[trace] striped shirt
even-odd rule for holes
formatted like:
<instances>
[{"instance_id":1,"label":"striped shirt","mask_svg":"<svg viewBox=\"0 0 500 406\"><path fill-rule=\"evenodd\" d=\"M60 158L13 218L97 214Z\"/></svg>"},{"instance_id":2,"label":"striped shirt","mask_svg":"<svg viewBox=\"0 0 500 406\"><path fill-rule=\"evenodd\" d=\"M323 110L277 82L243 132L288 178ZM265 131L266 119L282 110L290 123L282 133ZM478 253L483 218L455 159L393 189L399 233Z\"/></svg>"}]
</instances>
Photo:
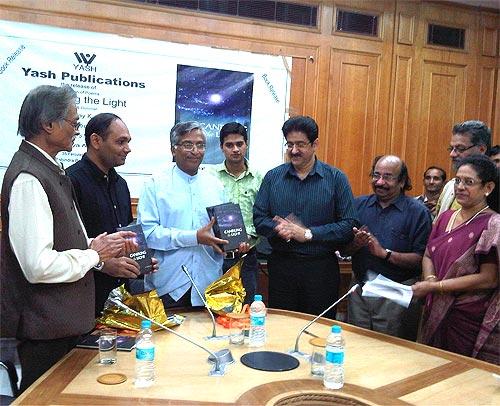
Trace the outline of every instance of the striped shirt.
<instances>
[{"instance_id":1,"label":"striped shirt","mask_svg":"<svg viewBox=\"0 0 500 406\"><path fill-rule=\"evenodd\" d=\"M254 224L258 234L267 237L274 251L312 256L333 254L340 245L350 242L353 237L352 228L357 225L356 212L353 203L353 195L346 175L341 171L316 159L314 166L310 173L302 181L298 176L293 166L289 163L283 164L271 170L265 175L254 205ZM277 235L273 228L277 225L272 218L277 215L283 218L292 213L299 219L305 227L310 229L313 235L313 239L305 244L293 240L288 243Z\"/></svg>"}]
</instances>

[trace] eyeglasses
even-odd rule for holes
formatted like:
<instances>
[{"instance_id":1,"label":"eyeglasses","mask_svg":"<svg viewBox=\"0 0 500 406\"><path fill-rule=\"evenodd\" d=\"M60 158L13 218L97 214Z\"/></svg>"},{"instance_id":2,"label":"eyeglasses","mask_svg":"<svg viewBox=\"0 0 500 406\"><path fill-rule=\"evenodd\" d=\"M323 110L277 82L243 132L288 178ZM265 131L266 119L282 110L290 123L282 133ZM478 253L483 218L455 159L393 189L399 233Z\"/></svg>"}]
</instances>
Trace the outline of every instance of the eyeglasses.
<instances>
[{"instance_id":1,"label":"eyeglasses","mask_svg":"<svg viewBox=\"0 0 500 406\"><path fill-rule=\"evenodd\" d=\"M201 151L205 150L206 146L206 144L201 142L196 143L192 143L192 142L187 141L179 144L176 144L176 146L180 147L185 151L193 151L196 146L196 149Z\"/></svg>"},{"instance_id":2,"label":"eyeglasses","mask_svg":"<svg viewBox=\"0 0 500 406\"><path fill-rule=\"evenodd\" d=\"M460 178L456 177L454 180L455 187L460 185L460 183L465 187L472 187L475 185L482 183L482 181L481 180L477 180L470 178Z\"/></svg>"},{"instance_id":3,"label":"eyeglasses","mask_svg":"<svg viewBox=\"0 0 500 406\"><path fill-rule=\"evenodd\" d=\"M454 151L458 154L461 154L466 151L476 146L474 143L473 145L472 145L468 147L464 147L458 146L459 147L449 146L446 150L450 153Z\"/></svg>"},{"instance_id":4,"label":"eyeglasses","mask_svg":"<svg viewBox=\"0 0 500 406\"><path fill-rule=\"evenodd\" d=\"M398 179L398 177L391 174L381 174L376 172L371 175L373 181L377 181L382 178L384 181L388 181L389 182Z\"/></svg>"},{"instance_id":5,"label":"eyeglasses","mask_svg":"<svg viewBox=\"0 0 500 406\"><path fill-rule=\"evenodd\" d=\"M76 123L69 120L65 118L63 120L65 121L73 127L75 131L79 131L82 125L81 123L77 121Z\"/></svg>"},{"instance_id":6,"label":"eyeglasses","mask_svg":"<svg viewBox=\"0 0 500 406\"><path fill-rule=\"evenodd\" d=\"M294 147L294 146L298 149L302 149L311 144L311 142L304 142L300 141L295 143L290 142L286 142L284 145L288 150L292 150Z\"/></svg>"}]
</instances>

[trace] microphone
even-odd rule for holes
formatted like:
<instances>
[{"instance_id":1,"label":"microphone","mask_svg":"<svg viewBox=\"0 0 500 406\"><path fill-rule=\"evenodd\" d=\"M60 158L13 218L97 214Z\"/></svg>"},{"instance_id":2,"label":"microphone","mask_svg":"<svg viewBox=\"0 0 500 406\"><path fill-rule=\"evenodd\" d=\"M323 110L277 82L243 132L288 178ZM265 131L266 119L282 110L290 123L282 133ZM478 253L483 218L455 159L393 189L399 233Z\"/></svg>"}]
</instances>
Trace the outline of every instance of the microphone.
<instances>
[{"instance_id":1,"label":"microphone","mask_svg":"<svg viewBox=\"0 0 500 406\"><path fill-rule=\"evenodd\" d=\"M228 363L234 362L232 355L229 350L220 355L221 351L218 351L219 355L211 351L207 348L195 342L189 338L146 316L132 309L126 305L117 298L111 298L111 296L108 300L119 307L143 319L149 320L152 323L173 334L187 341L208 353L210 355L209 360L214 362L214 368L209 372L209 376L221 376L225 375L225 365ZM222 358L228 361L224 363L220 361Z\"/></svg>"},{"instance_id":2,"label":"microphone","mask_svg":"<svg viewBox=\"0 0 500 406\"><path fill-rule=\"evenodd\" d=\"M306 331L308 327L312 325L315 322L327 312L335 306L345 298L356 290L359 286L359 284L354 284L349 291L340 298L325 310L317 316L302 328L299 333L296 339L295 343L295 347L293 351L291 349L288 353L295 356L306 356L306 354L299 351L299 340L302 334L302 333L306 332L306 334L312 334Z\"/></svg>"},{"instance_id":3,"label":"microphone","mask_svg":"<svg viewBox=\"0 0 500 406\"><path fill-rule=\"evenodd\" d=\"M204 304L205 307L208 311L211 317L213 327L211 336L205 337L208 339L212 339L227 338L227 336L219 337L217 337L216 330L216 324L215 319L213 313L210 309L204 297L195 283L188 270L186 266L185 265L181 265L182 270L187 276L190 280L197 293L201 299Z\"/></svg>"}]
</instances>

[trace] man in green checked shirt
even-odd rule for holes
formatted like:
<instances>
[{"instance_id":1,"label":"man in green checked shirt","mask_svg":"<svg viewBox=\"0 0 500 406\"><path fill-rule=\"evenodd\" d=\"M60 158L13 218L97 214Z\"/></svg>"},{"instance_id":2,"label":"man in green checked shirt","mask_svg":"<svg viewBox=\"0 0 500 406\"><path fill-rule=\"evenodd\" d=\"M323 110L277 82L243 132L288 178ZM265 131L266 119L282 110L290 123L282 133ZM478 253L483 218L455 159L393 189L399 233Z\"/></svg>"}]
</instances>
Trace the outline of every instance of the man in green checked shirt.
<instances>
[{"instance_id":1,"label":"man in green checked shirt","mask_svg":"<svg viewBox=\"0 0 500 406\"><path fill-rule=\"evenodd\" d=\"M225 162L215 166L216 174L223 184L226 195L231 202L239 204L241 209L247 233L250 239L249 243L252 247L245 257L241 271L241 279L246 292L245 303L251 303L256 292L257 284L258 265L256 251L257 236L253 222L253 205L262 181L262 176L250 167L248 162L245 158L248 146L248 140L246 128L237 122L232 122L224 124L220 131L220 145L225 157ZM238 252L227 252L222 270L225 272L241 258Z\"/></svg>"}]
</instances>

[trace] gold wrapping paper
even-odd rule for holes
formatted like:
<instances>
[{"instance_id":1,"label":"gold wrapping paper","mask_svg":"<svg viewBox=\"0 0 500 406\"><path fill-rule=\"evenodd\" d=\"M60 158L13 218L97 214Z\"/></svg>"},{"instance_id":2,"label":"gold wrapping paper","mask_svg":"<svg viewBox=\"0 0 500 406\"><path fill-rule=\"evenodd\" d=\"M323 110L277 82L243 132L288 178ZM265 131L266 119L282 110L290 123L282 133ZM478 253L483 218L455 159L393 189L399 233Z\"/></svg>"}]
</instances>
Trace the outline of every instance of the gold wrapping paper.
<instances>
[{"instance_id":1,"label":"gold wrapping paper","mask_svg":"<svg viewBox=\"0 0 500 406\"><path fill-rule=\"evenodd\" d=\"M216 313L220 315L224 315L227 313L237 313L241 312L246 293L241 281L240 275L243 259L240 259L237 263L232 266L229 270L218 279L208 286L205 291L205 296L208 306Z\"/></svg>"},{"instance_id":2,"label":"gold wrapping paper","mask_svg":"<svg viewBox=\"0 0 500 406\"><path fill-rule=\"evenodd\" d=\"M169 327L173 327L181 324L185 317L173 314L167 317L163 304L155 290L135 295L131 295L125 288L123 284L115 289L110 294L111 297L115 297L122 301L125 305L157 322ZM106 302L103 314L97 321L102 324L113 328L139 331L142 319L122 309L108 301ZM154 331L161 329L158 325L152 324L152 328Z\"/></svg>"}]
</instances>

